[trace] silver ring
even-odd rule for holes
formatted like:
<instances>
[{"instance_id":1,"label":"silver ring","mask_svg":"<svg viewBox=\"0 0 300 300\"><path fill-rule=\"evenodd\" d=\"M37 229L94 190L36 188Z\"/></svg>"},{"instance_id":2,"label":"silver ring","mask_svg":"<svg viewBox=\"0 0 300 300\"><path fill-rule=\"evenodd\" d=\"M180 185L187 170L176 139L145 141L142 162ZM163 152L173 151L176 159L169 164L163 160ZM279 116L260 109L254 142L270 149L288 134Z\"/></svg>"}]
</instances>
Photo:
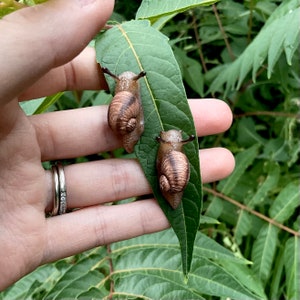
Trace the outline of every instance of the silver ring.
<instances>
[{"instance_id":1,"label":"silver ring","mask_svg":"<svg viewBox=\"0 0 300 300\"><path fill-rule=\"evenodd\" d=\"M63 166L60 162L59 162L52 166L52 170L54 185L54 196L53 209L51 215L53 216L60 215L66 213L67 209L67 196L66 183Z\"/></svg>"}]
</instances>

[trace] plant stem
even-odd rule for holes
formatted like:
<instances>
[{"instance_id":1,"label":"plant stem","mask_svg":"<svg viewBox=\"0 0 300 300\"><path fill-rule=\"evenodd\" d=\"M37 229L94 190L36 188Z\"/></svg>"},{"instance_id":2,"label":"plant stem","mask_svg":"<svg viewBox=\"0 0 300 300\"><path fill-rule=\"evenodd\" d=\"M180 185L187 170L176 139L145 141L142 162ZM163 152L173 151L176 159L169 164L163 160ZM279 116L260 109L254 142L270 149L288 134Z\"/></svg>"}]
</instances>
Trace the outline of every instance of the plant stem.
<instances>
[{"instance_id":1,"label":"plant stem","mask_svg":"<svg viewBox=\"0 0 300 300\"><path fill-rule=\"evenodd\" d=\"M279 112L267 111L257 111L253 112L247 112L240 114L236 114L235 113L234 118L240 118L248 116L256 116L263 115L277 117L297 118L300 119L300 114L292 113Z\"/></svg>"},{"instance_id":2,"label":"plant stem","mask_svg":"<svg viewBox=\"0 0 300 300\"><path fill-rule=\"evenodd\" d=\"M106 247L109 259L107 260L109 260L110 274L110 279L113 272L114 272L113 263L111 257L111 248L109 243ZM108 298L108 299L112 299L113 298L114 288L114 282L111 278L110 281L110 292Z\"/></svg>"},{"instance_id":3,"label":"plant stem","mask_svg":"<svg viewBox=\"0 0 300 300\"><path fill-rule=\"evenodd\" d=\"M253 21L253 9L254 5L253 0L250 1L249 12L250 12L248 24L248 32L247 36L248 44L250 44L251 40L252 33Z\"/></svg>"},{"instance_id":4,"label":"plant stem","mask_svg":"<svg viewBox=\"0 0 300 300\"><path fill-rule=\"evenodd\" d=\"M235 59L235 55L234 55L228 40L228 38L225 31L219 16L216 5L214 3L212 6L217 22L224 39L226 46L227 49L230 57L233 62Z\"/></svg>"},{"instance_id":5,"label":"plant stem","mask_svg":"<svg viewBox=\"0 0 300 300\"><path fill-rule=\"evenodd\" d=\"M286 226L285 226L278 222L262 214L231 198L227 196L212 189L203 186L203 190L214 195L215 196L225 200L238 207L252 214L269 223L277 227L294 235L295 236L300 237L300 232L298 232Z\"/></svg>"},{"instance_id":6,"label":"plant stem","mask_svg":"<svg viewBox=\"0 0 300 300\"><path fill-rule=\"evenodd\" d=\"M202 66L205 73L207 73L208 70L205 61L204 56L202 50L202 46L198 31L197 22L197 20L195 16L194 11L192 11L192 24L196 41L199 55Z\"/></svg>"}]
</instances>

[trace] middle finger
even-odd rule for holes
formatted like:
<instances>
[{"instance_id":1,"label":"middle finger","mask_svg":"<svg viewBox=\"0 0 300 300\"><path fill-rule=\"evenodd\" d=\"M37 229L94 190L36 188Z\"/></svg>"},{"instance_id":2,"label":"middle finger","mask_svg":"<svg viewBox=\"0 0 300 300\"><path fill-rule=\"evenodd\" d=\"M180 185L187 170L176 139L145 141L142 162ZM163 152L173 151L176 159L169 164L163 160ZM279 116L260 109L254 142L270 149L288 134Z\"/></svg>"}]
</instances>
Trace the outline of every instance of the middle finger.
<instances>
[{"instance_id":1,"label":"middle finger","mask_svg":"<svg viewBox=\"0 0 300 300\"><path fill-rule=\"evenodd\" d=\"M120 140L118 138L109 127L107 121L107 106L92 107L65 111L52 112L40 115L31 116L30 119L36 131L36 135L41 149L42 160L55 160L83 156L115 149L121 146ZM214 99L203 99L199 100L189 100L195 124L197 135L201 136L220 133L226 130L230 127L232 119L232 114L228 106L223 101Z\"/></svg>"}]
</instances>

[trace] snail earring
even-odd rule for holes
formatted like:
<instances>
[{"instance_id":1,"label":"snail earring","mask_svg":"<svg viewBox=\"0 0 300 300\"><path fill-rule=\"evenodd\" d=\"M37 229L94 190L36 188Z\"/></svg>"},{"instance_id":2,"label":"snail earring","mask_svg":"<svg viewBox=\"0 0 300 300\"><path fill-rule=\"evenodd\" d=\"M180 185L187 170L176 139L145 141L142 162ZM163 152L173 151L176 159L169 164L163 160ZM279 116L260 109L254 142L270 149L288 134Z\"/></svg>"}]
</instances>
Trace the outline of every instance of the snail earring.
<instances>
[{"instance_id":1,"label":"snail earring","mask_svg":"<svg viewBox=\"0 0 300 300\"><path fill-rule=\"evenodd\" d=\"M133 152L135 145L144 131L144 115L142 107L140 92L140 88L138 80L147 74L143 71L138 74L135 74L129 71L123 73L117 76L112 73L106 68L102 68L102 71L114 78L116 82L115 95L108 109L108 123L113 132L121 138L125 150L129 153Z\"/></svg>"}]
</instances>

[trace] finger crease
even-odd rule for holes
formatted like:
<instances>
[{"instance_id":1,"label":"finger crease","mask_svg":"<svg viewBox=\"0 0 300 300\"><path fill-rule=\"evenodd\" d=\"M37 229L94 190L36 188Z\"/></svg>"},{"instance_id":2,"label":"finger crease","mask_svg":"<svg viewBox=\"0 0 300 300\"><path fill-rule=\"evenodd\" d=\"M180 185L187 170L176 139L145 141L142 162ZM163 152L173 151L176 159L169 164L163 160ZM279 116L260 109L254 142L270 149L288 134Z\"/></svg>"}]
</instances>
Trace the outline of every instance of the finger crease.
<instances>
[{"instance_id":1,"label":"finger crease","mask_svg":"<svg viewBox=\"0 0 300 300\"><path fill-rule=\"evenodd\" d=\"M74 90L77 85L77 79L75 67L73 61L72 61L66 65L65 64L63 70L64 68L65 86L65 90Z\"/></svg>"}]
</instances>

